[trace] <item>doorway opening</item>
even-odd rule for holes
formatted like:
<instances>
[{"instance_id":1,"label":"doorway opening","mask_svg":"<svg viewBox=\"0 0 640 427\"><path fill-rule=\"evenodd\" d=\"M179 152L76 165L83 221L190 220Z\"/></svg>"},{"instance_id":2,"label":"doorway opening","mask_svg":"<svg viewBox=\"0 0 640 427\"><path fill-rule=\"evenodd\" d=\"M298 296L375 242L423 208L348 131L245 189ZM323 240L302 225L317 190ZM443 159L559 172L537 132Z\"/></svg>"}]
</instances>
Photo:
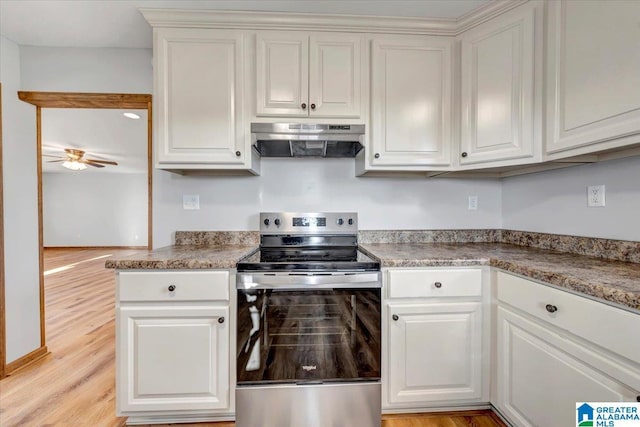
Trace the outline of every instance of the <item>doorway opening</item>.
<instances>
[{"instance_id":1,"label":"doorway opening","mask_svg":"<svg viewBox=\"0 0 640 427\"><path fill-rule=\"evenodd\" d=\"M36 107L37 168L38 184L38 212L40 304L41 348L46 349L45 284L45 274L54 275L58 269L67 270L73 268L73 265L56 265L53 271L45 272L44 257L45 245L44 236L43 163L53 160L52 166L58 163L67 163L69 167L94 170L121 167L126 163L119 159L110 158L108 154L97 148L80 146L78 141L70 143L49 143L43 148L43 122L60 114L65 115L63 110L125 110L129 112L138 112L146 126L146 143L143 148L146 160L141 170L135 171L143 174L142 188L146 188L142 196L146 198L146 233L138 233L139 243L134 240L133 244L113 244L105 243L96 245L82 244L82 239L63 246L104 248L125 246L130 248L151 249L152 243L152 96L148 94L120 94L45 92L18 92L19 99ZM96 183L96 174L91 178L84 181L93 181L95 191L93 203L99 202L101 194L105 195L104 184ZM60 174L54 181L68 181L68 174ZM56 213L59 217L65 216L64 209ZM73 226L73 220L67 222L66 227ZM78 214L91 215L89 210ZM43 120L43 110L56 109L44 112L46 116ZM116 183L122 190L123 183ZM92 185L85 182L76 185ZM60 233L70 232L63 228ZM104 237L110 233L107 229ZM93 259L87 261L97 262Z\"/></svg>"}]
</instances>

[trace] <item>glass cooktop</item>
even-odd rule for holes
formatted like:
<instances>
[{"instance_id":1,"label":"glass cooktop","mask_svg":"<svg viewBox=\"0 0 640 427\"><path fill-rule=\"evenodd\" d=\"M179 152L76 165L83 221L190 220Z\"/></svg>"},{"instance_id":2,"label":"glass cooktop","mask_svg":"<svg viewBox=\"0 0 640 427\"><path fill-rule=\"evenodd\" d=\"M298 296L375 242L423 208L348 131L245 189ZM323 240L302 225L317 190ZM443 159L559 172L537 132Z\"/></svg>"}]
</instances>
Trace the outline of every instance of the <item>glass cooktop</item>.
<instances>
[{"instance_id":1,"label":"glass cooktop","mask_svg":"<svg viewBox=\"0 0 640 427\"><path fill-rule=\"evenodd\" d=\"M296 247L294 248L261 248L239 261L237 265L237 271L279 271L300 270L323 271L380 271L380 262L363 253L356 247Z\"/></svg>"}]
</instances>

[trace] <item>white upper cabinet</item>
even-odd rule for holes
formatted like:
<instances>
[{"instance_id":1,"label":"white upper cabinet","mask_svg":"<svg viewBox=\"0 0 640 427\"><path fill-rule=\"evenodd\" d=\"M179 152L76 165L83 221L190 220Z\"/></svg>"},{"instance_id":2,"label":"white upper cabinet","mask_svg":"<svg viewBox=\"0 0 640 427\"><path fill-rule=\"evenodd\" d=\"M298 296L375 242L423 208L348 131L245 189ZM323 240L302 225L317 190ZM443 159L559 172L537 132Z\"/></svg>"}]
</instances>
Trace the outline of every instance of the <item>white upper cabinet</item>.
<instances>
[{"instance_id":1,"label":"white upper cabinet","mask_svg":"<svg viewBox=\"0 0 640 427\"><path fill-rule=\"evenodd\" d=\"M155 127L157 165L162 168L188 168L248 169L251 161L250 139L245 137L243 116L244 68L244 35L241 31L226 30L171 28L155 29Z\"/></svg>"},{"instance_id":2,"label":"white upper cabinet","mask_svg":"<svg viewBox=\"0 0 640 427\"><path fill-rule=\"evenodd\" d=\"M540 93L539 78L542 72L540 67L536 52L537 45L541 45L541 31L536 32L536 2L532 2L484 23L464 33L461 37L461 132L460 165L483 163L499 166L509 160L509 164L515 164L514 159L524 159L528 162L541 157L539 119L541 111L540 98L536 98L536 90Z\"/></svg>"},{"instance_id":3,"label":"white upper cabinet","mask_svg":"<svg viewBox=\"0 0 640 427\"><path fill-rule=\"evenodd\" d=\"M548 17L547 130L546 149L551 158L591 152L640 142L640 1L571 1L559 0L548 3Z\"/></svg>"},{"instance_id":4,"label":"white upper cabinet","mask_svg":"<svg viewBox=\"0 0 640 427\"><path fill-rule=\"evenodd\" d=\"M449 37L407 36L383 36L372 40L371 99L371 130L367 162L370 169L393 170L428 170L435 166L448 166L451 160L451 126L452 54L453 39Z\"/></svg>"},{"instance_id":5,"label":"white upper cabinet","mask_svg":"<svg viewBox=\"0 0 640 427\"><path fill-rule=\"evenodd\" d=\"M361 113L361 67L362 35L344 33L312 34L301 32L283 32L263 31L256 35L256 86L257 116L328 117L359 118Z\"/></svg>"}]
</instances>

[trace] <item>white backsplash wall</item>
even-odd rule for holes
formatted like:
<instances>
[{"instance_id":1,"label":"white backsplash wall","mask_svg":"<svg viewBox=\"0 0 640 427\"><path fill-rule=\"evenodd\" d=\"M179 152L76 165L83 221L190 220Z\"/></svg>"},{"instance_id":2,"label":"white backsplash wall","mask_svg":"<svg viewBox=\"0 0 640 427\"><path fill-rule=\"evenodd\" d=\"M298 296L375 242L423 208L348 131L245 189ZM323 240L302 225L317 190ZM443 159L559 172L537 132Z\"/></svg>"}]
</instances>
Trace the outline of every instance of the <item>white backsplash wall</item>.
<instances>
[{"instance_id":1,"label":"white backsplash wall","mask_svg":"<svg viewBox=\"0 0 640 427\"><path fill-rule=\"evenodd\" d=\"M147 246L147 174L87 173L63 173L43 173L43 234L45 247L102 246Z\"/></svg>"},{"instance_id":2,"label":"white backsplash wall","mask_svg":"<svg viewBox=\"0 0 640 427\"><path fill-rule=\"evenodd\" d=\"M398 229L499 228L501 224L501 182L494 180L477 180L410 178L390 178L355 177L355 163L353 159L262 159L262 172L260 177L245 176L231 177L182 176L166 172L157 173L154 197L154 247L172 244L175 230L258 230L258 213L262 211L354 211L359 212L359 229ZM182 210L182 196L198 194L200 199L200 210ZM479 196L478 210L470 212L467 208L469 195Z\"/></svg>"},{"instance_id":3,"label":"white backsplash wall","mask_svg":"<svg viewBox=\"0 0 640 427\"><path fill-rule=\"evenodd\" d=\"M503 180L502 196L503 210L502 209L503 228L530 231L615 239L640 241L640 156L573 167L565 169L510 178ZM587 207L587 185L606 185L606 207Z\"/></svg>"}]
</instances>

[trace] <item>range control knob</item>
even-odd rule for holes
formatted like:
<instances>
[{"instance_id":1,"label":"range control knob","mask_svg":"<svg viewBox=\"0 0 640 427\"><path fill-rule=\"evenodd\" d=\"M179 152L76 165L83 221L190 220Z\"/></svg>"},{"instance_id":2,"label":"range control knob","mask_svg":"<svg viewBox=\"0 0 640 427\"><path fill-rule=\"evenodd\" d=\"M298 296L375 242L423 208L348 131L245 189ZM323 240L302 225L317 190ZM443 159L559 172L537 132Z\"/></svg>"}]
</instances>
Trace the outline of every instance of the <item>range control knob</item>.
<instances>
[{"instance_id":1,"label":"range control knob","mask_svg":"<svg viewBox=\"0 0 640 427\"><path fill-rule=\"evenodd\" d=\"M344 221L342 218L340 218L337 220L337 224L339 225L343 225Z\"/></svg>"},{"instance_id":2,"label":"range control knob","mask_svg":"<svg viewBox=\"0 0 640 427\"><path fill-rule=\"evenodd\" d=\"M270 222L270 221L267 217L264 221L264 225L267 226L269 226Z\"/></svg>"},{"instance_id":3,"label":"range control knob","mask_svg":"<svg viewBox=\"0 0 640 427\"><path fill-rule=\"evenodd\" d=\"M348 224L351 225L353 225L354 222L352 218L349 218L348 220Z\"/></svg>"},{"instance_id":4,"label":"range control knob","mask_svg":"<svg viewBox=\"0 0 640 427\"><path fill-rule=\"evenodd\" d=\"M280 226L280 219L278 218L277 217L274 221L274 222L276 226Z\"/></svg>"}]
</instances>

